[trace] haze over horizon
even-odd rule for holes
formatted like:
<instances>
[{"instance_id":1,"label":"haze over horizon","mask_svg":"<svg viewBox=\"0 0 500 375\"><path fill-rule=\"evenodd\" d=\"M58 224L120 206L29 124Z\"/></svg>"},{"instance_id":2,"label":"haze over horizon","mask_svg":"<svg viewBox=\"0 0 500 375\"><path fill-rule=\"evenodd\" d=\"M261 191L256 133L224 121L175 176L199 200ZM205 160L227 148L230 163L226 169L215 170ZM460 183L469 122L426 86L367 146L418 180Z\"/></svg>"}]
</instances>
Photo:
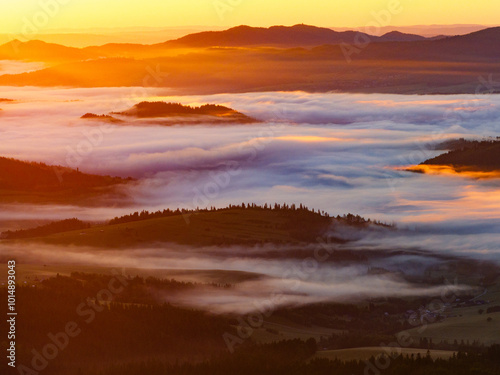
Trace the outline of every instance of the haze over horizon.
<instances>
[{"instance_id":1,"label":"haze over horizon","mask_svg":"<svg viewBox=\"0 0 500 375\"><path fill-rule=\"evenodd\" d=\"M111 43L155 44L177 39L188 35L206 31L221 31L242 25L225 26L209 25L186 25L188 26L168 27L133 26L127 27L64 28L40 30L33 34L21 33L23 34L4 33L0 32L0 44L8 43L16 39L21 41L38 40L48 43L60 44L70 47L82 48L92 46L98 46ZM406 26L396 25L384 26L370 29L371 35L380 36L393 31L409 34L413 34L430 38L445 35L464 35L497 25L473 24L451 24L449 25L410 25ZM365 32L366 27L362 26L356 27L333 27L325 27L338 32L355 30L354 31ZM276 26L293 26L293 24L285 25L269 25L269 27ZM254 28L260 26L248 25Z\"/></svg>"},{"instance_id":2,"label":"haze over horizon","mask_svg":"<svg viewBox=\"0 0 500 375\"><path fill-rule=\"evenodd\" d=\"M176 38L192 32L207 30L219 30L241 25L247 25L257 27L269 27L275 25L286 25L305 24L342 30L347 29L363 29L367 33L376 35L386 29L391 29L413 33L422 30L421 34L459 34L475 31L482 27L497 25L500 14L500 10L491 1L485 0L476 1L472 9L465 4L458 4L449 0L437 2L426 0L415 2L400 0L385 1L377 0L365 0L357 2L357 10L353 12L347 0L343 0L327 3L316 0L306 2L301 0L265 2L261 0L256 0L251 2L219 0L203 2L188 0L181 3L172 1L146 0L141 2L108 0L104 2L75 0L69 1L56 0L40 1L31 0L14 4L10 3L0 14L0 35L0 41L7 41L17 37L27 39L36 39L44 34L63 33L112 33L114 28L122 32L127 28L131 32L157 32L156 28L161 28L164 34L161 38ZM139 35L135 39L131 36L111 39L111 42L138 42L142 39L145 43L158 41L150 35ZM449 33L444 33L439 29L426 32L419 25L452 25Z\"/></svg>"}]
</instances>

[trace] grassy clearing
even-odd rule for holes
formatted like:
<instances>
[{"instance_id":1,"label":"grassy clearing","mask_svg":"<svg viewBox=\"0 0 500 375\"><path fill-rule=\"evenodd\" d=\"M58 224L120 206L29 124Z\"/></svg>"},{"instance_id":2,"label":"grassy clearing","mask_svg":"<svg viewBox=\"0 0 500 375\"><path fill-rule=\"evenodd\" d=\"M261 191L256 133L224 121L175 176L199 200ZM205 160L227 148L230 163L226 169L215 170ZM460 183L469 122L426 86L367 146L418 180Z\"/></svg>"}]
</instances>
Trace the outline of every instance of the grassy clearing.
<instances>
[{"instance_id":1,"label":"grassy clearing","mask_svg":"<svg viewBox=\"0 0 500 375\"><path fill-rule=\"evenodd\" d=\"M428 351L424 349L404 348L393 349L378 347L360 347L362 348L357 348L333 350L320 351L316 353L315 358L338 359L347 361L350 360L367 360L372 356L376 357L385 354L400 353L403 355L416 355L426 356ZM430 350L430 354L433 359L447 359L453 356L454 351L436 350Z\"/></svg>"},{"instance_id":2,"label":"grassy clearing","mask_svg":"<svg viewBox=\"0 0 500 375\"><path fill-rule=\"evenodd\" d=\"M121 268L117 270L124 275L133 277L137 276L145 278L150 276L162 279L174 279L178 281L187 282L213 283L224 284L233 284L257 278L261 276L260 274L240 271L212 270L190 270L168 269L147 269ZM16 267L16 278L19 283L36 283L41 280L58 275L69 276L73 272L91 273L107 275L117 271L115 268L80 265L52 265L30 264L18 264ZM7 279L7 268L5 267L0 270L0 282L5 282Z\"/></svg>"},{"instance_id":3,"label":"grassy clearing","mask_svg":"<svg viewBox=\"0 0 500 375\"><path fill-rule=\"evenodd\" d=\"M500 343L500 312L494 313L486 314L486 309L491 306L500 305L500 279L496 284L488 287L486 293L477 299L489 301L488 305L454 308L449 311L448 316L444 321L413 329L409 331L412 337L416 339L423 338L431 338L435 344L442 341L454 342L454 340L467 342L467 340L471 343L476 340L486 345L490 345L496 343ZM478 312L484 310L482 314ZM491 321L487 320L491 317Z\"/></svg>"},{"instance_id":4,"label":"grassy clearing","mask_svg":"<svg viewBox=\"0 0 500 375\"><path fill-rule=\"evenodd\" d=\"M303 326L274 317L270 317L269 321L265 321L261 328L255 330L252 335L252 339L256 342L261 343L268 343L281 340L298 339L306 340L310 338L315 338L318 342L322 335L323 336L330 336L329 335L342 333L342 331L323 327L313 326Z\"/></svg>"}]
</instances>

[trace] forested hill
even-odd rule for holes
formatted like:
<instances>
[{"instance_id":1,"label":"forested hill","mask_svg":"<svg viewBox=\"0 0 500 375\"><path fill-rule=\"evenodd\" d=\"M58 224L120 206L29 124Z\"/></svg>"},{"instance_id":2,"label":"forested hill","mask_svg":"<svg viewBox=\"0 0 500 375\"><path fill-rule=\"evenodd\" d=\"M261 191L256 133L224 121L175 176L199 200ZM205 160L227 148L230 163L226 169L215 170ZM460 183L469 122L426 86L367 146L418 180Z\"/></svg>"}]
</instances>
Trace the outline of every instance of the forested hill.
<instances>
[{"instance_id":1,"label":"forested hill","mask_svg":"<svg viewBox=\"0 0 500 375\"><path fill-rule=\"evenodd\" d=\"M122 112L113 112L113 114L143 118L170 117L186 117L207 116L219 119L233 120L240 123L249 123L258 122L257 120L235 110L231 108L219 105L211 104L207 104L197 107L183 105L179 103L165 102L142 102L135 105L131 108Z\"/></svg>"},{"instance_id":2,"label":"forested hill","mask_svg":"<svg viewBox=\"0 0 500 375\"><path fill-rule=\"evenodd\" d=\"M67 200L76 200L82 198L83 195L98 195L107 191L114 186L125 183L130 180L117 177L104 176L88 174L66 167L48 165L43 163L21 161L15 159L0 157L0 201L4 202L13 201L34 201L42 203Z\"/></svg>"},{"instance_id":3,"label":"forested hill","mask_svg":"<svg viewBox=\"0 0 500 375\"><path fill-rule=\"evenodd\" d=\"M469 141L461 139L463 140L451 141L446 143L452 148L451 151L428 160L421 164L425 165L448 165L459 168L469 168L473 170L488 171L500 170L500 140Z\"/></svg>"},{"instance_id":4,"label":"forested hill","mask_svg":"<svg viewBox=\"0 0 500 375\"><path fill-rule=\"evenodd\" d=\"M14 232L6 232L1 235L7 239L32 238L37 237L37 241L54 244L114 248L143 245L149 243L166 242L198 246L227 245L255 245L267 243L281 244L306 243L314 243L330 229L336 225L352 226L358 228L365 228L373 224L382 227L389 227L388 225L350 214L333 218L324 212L310 209L302 205L277 204L260 206L253 204L241 204L218 209L214 207L208 209L192 210L169 209L153 212L144 211L114 218L107 223L88 227L83 223L75 219L62 221L36 228ZM333 242L346 242L332 237Z\"/></svg>"}]
</instances>

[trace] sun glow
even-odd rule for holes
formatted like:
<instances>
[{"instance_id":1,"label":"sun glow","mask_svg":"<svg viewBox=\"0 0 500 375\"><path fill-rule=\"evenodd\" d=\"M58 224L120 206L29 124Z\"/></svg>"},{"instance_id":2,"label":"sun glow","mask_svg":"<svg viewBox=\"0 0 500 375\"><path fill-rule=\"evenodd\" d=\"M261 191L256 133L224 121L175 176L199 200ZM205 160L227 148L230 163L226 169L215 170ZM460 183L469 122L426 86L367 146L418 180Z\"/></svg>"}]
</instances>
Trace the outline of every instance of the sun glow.
<instances>
[{"instance_id":1,"label":"sun glow","mask_svg":"<svg viewBox=\"0 0 500 375\"><path fill-rule=\"evenodd\" d=\"M41 1L28 0L20 2L1 0L0 5L0 18L1 32L17 34L22 34L24 30L33 33L63 28L70 29L106 28L147 26L152 27L176 27L190 25L232 26L242 24L257 26L286 25L305 23L328 27L353 27L399 25L434 24L496 24L500 18L500 9L495 2L488 0L476 0L473 5L467 2L423 0L415 1L395 0L390 2L378 0L362 0L354 2L346 0L327 2L319 0L276 0L272 2L262 0L242 1L217 0L213 1L185 0L181 2L172 0L146 0L142 1L120 0L79 0L65 1L61 0Z\"/></svg>"}]
</instances>

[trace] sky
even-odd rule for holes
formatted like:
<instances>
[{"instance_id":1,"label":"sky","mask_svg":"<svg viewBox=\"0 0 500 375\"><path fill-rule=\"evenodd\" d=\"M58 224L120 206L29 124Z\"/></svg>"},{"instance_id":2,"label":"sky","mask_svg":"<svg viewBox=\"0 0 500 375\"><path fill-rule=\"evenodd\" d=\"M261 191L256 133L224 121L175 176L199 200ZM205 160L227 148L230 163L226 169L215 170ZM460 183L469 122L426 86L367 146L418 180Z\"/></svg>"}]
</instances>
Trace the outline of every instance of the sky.
<instances>
[{"instance_id":1,"label":"sky","mask_svg":"<svg viewBox=\"0 0 500 375\"><path fill-rule=\"evenodd\" d=\"M197 25L227 27L243 24L254 26L269 26L277 24L289 25L304 23L327 27L362 27L369 26L451 24L479 24L490 25L497 24L500 17L500 8L497 0L477 0L473 2L450 0L335 0L331 1L317 0L143 0L24 0L18 1L0 0L0 33L22 34L37 33L55 29L82 29L106 27L176 27Z\"/></svg>"}]
</instances>

